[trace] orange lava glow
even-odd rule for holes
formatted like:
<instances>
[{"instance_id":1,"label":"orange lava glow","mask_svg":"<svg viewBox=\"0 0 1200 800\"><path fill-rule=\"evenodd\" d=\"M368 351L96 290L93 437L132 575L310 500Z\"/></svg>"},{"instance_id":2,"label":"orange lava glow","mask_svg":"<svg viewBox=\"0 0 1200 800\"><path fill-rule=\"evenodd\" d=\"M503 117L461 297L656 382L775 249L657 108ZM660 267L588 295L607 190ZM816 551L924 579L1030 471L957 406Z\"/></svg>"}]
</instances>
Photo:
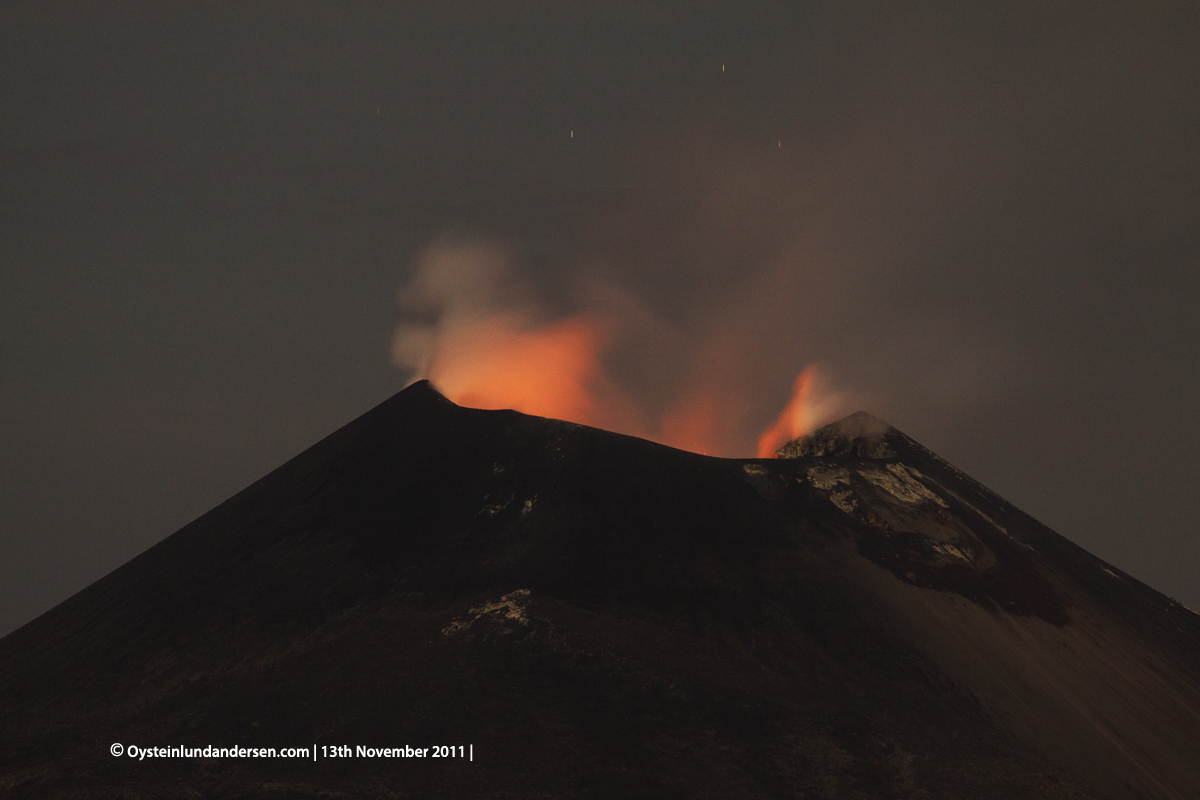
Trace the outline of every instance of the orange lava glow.
<instances>
[{"instance_id":1,"label":"orange lava glow","mask_svg":"<svg viewBox=\"0 0 1200 800\"><path fill-rule=\"evenodd\" d=\"M595 425L600 411L592 388L597 372L598 354L606 342L602 325L586 319L572 319L537 327L515 328L499 320L482 321L442 340L430 365L429 378L447 398L458 404L483 409L512 409L529 414Z\"/></svg>"},{"instance_id":2,"label":"orange lava glow","mask_svg":"<svg viewBox=\"0 0 1200 800\"><path fill-rule=\"evenodd\" d=\"M758 439L757 448L757 458L770 458L784 444L793 439L810 433L820 422L813 396L814 392L815 368L810 365L801 372L795 381L791 400L772 425L765 430Z\"/></svg>"},{"instance_id":3,"label":"orange lava glow","mask_svg":"<svg viewBox=\"0 0 1200 800\"><path fill-rule=\"evenodd\" d=\"M714 419L720 419L720 411L715 398L708 396L699 396L692 398L686 398L669 411L662 421L660 435L656 438L661 442L670 446L706 455L720 453Z\"/></svg>"},{"instance_id":4,"label":"orange lava glow","mask_svg":"<svg viewBox=\"0 0 1200 800\"><path fill-rule=\"evenodd\" d=\"M443 332L429 365L428 377L447 398L460 405L483 409L513 409L523 413L575 422L652 439L673 447L707 455L742 456L731 422L742 418L747 398L729 397L697 387L675 399L654 425L649 423L633 404L604 380L601 357L609 339L605 325L584 316L542 325L523 324L503 316L484 319ZM756 457L769 458L784 443L814 430L826 410L815 395L816 368L808 366L797 377L790 402L757 440Z\"/></svg>"},{"instance_id":5,"label":"orange lava glow","mask_svg":"<svg viewBox=\"0 0 1200 800\"><path fill-rule=\"evenodd\" d=\"M429 381L454 404L483 409L504 409L577 423L644 438L705 455L736 457L747 455L765 411L755 386L760 382L740 371L742 340L728 337L680 345L669 325L660 323L633 303L612 302L610 294L596 293L575 316L554 318L530 286L512 273L503 251L485 244L441 243L431 247L418 259L412 280L400 290L398 301L409 318L396 328L392 343L392 364ZM800 373L791 402L757 441L757 456L766 457L791 438L810 432L837 401L814 390L815 371L811 366ZM631 344L643 350L630 362Z\"/></svg>"}]
</instances>

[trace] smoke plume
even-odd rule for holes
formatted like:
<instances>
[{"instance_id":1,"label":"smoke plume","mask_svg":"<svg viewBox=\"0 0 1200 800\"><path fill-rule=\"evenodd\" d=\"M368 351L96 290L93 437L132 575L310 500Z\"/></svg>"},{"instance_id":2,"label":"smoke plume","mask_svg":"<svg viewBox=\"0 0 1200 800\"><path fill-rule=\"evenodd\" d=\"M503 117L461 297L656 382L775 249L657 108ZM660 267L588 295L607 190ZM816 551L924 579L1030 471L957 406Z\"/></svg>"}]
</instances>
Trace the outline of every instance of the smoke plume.
<instances>
[{"instance_id":1,"label":"smoke plume","mask_svg":"<svg viewBox=\"0 0 1200 800\"><path fill-rule=\"evenodd\" d=\"M399 296L404 319L394 336L392 362L415 378L427 378L456 403L485 408L513 408L637 435L696 452L726 456L767 456L787 441L864 405L881 416L898 405L946 414L964 397L982 391L1003 370L1002 344L956 322L957 306L929 309L918 306L923 251L957 199L951 168L914 174L895 168L902 144L844 140L818 151L791 153L780 147L754 149L700 132L684 147L649 141L615 178L610 196L592 208L569 243L558 248L549 268L527 264L516 247L480 238L441 238L421 251Z\"/></svg>"},{"instance_id":2,"label":"smoke plume","mask_svg":"<svg viewBox=\"0 0 1200 800\"><path fill-rule=\"evenodd\" d=\"M520 271L514 255L496 242L442 238L426 247L416 259L412 279L399 291L399 302L405 318L394 333L392 362L418 379L427 378L454 402L478 408L511 408L527 413L559 418L648 438L685 449L716 455L745 456L755 453L766 458L787 440L811 431L843 410L840 395L825 391L815 365L807 365L796 379L791 399L766 431L758 431L773 398L757 396L755 337L738 313L723 319L714 316L709 331L695 319L670 319L650 306L637 291L617 282L611 270L579 270L570 285L571 310L554 309ZM786 359L777 369L791 369Z\"/></svg>"},{"instance_id":3,"label":"smoke plume","mask_svg":"<svg viewBox=\"0 0 1200 800\"><path fill-rule=\"evenodd\" d=\"M602 194L572 220L573 227L532 259L510 243L467 238L437 240L420 253L400 297L405 320L396 333L392 359L413 377L427 377L457 402L561 417L643 436L685 449L725 456L766 455L784 441L859 408L918 431L951 425L962 411L1026 379L1011 355L1027 332L1012 323L1024 283L1037 277L1033 261L1013 245L1032 213L1014 199L1010 176L1041 156L1018 147L1025 132L1003 114L1010 88L1000 83L985 92L955 77L966 55L932 48L882 49L868 65L848 64L812 97L797 93L795 108L764 107L755 82L772 80L768 69L671 129L648 127L616 154ZM836 91L842 84L873 88L851 96Z\"/></svg>"}]
</instances>

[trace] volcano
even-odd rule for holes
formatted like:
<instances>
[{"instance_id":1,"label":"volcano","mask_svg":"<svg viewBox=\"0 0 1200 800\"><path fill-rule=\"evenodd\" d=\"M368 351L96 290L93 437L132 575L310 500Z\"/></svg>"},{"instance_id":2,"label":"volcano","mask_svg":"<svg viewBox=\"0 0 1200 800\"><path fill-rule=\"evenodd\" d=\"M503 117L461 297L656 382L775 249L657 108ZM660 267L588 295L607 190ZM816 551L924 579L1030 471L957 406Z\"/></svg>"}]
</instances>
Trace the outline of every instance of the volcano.
<instances>
[{"instance_id":1,"label":"volcano","mask_svg":"<svg viewBox=\"0 0 1200 800\"><path fill-rule=\"evenodd\" d=\"M562 421L455 406L422 381L392 397L114 572L0 641L0 795L11 798L329 797L612 798L1200 798L1200 617L1057 535L897 430L859 413L782 447L775 459L720 459ZM270 748L299 750L297 757L254 757Z\"/></svg>"}]
</instances>

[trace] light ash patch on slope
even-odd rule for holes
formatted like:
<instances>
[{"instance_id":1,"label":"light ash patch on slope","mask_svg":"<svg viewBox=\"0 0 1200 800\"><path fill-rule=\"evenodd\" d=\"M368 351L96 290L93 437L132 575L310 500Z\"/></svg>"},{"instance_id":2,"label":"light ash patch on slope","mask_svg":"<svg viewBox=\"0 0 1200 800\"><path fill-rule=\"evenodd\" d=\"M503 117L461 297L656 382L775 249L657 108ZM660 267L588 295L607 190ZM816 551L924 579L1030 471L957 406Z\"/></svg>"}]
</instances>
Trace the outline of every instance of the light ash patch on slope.
<instances>
[{"instance_id":1,"label":"light ash patch on slope","mask_svg":"<svg viewBox=\"0 0 1200 800\"><path fill-rule=\"evenodd\" d=\"M885 464L885 469L864 469L857 471L861 476L906 504L917 506L927 502L932 502L944 508L948 508L947 504L939 495L932 491L920 480L923 476L916 468L897 463Z\"/></svg>"},{"instance_id":2,"label":"light ash patch on slope","mask_svg":"<svg viewBox=\"0 0 1200 800\"><path fill-rule=\"evenodd\" d=\"M913 556L926 559L929 564L950 563L966 564L976 569L985 569L995 564L995 556L972 532L969 524L951 511L950 503L940 493L944 488L910 465L898 463L850 465L829 460L806 468L807 480L798 479L827 494L828 501L842 512L863 524L888 544L884 549L913 548Z\"/></svg>"},{"instance_id":3,"label":"light ash patch on slope","mask_svg":"<svg viewBox=\"0 0 1200 800\"><path fill-rule=\"evenodd\" d=\"M817 466L808 468L807 472L810 479L816 487L826 491L830 491L840 484L849 485L850 469L842 467L835 467Z\"/></svg>"},{"instance_id":4,"label":"light ash patch on slope","mask_svg":"<svg viewBox=\"0 0 1200 800\"><path fill-rule=\"evenodd\" d=\"M811 467L807 470L808 477L817 488L830 493L830 500L834 505L847 514L854 515L857 505L853 491L850 486L850 470L844 467L823 465Z\"/></svg>"},{"instance_id":5,"label":"light ash patch on slope","mask_svg":"<svg viewBox=\"0 0 1200 800\"><path fill-rule=\"evenodd\" d=\"M769 500L777 497L782 486L781 482L773 472L760 464L749 463L742 465L743 479L752 486L761 497Z\"/></svg>"},{"instance_id":6,"label":"light ash patch on slope","mask_svg":"<svg viewBox=\"0 0 1200 800\"><path fill-rule=\"evenodd\" d=\"M485 514L489 516L495 516L505 510L513 501L515 497L514 493L509 493L507 497L498 502L486 503L486 501L491 500L492 494L487 494L484 498L486 504L481 508L479 514Z\"/></svg>"},{"instance_id":7,"label":"light ash patch on slope","mask_svg":"<svg viewBox=\"0 0 1200 800\"><path fill-rule=\"evenodd\" d=\"M442 638L449 638L466 629L486 615L493 615L497 620L515 622L523 626L529 626L526 605L531 594L530 590L520 589L502 596L497 600L469 610L467 617L457 619L441 631Z\"/></svg>"},{"instance_id":8,"label":"light ash patch on slope","mask_svg":"<svg viewBox=\"0 0 1200 800\"><path fill-rule=\"evenodd\" d=\"M941 542L935 542L930 546L933 550L945 556L956 558L969 563L974 560L973 554L969 552L965 552L952 544Z\"/></svg>"},{"instance_id":9,"label":"light ash patch on slope","mask_svg":"<svg viewBox=\"0 0 1200 800\"><path fill-rule=\"evenodd\" d=\"M896 463L888 463L882 468L866 467L853 470L847 467L822 465L808 468L807 473L814 486L830 493L830 501L847 513L852 513L857 506L851 486L851 475L855 474L886 492L900 502L910 506L919 506L925 503L933 503L943 508L948 508L947 503L936 493L927 487L921 480L924 476L915 468Z\"/></svg>"},{"instance_id":10,"label":"light ash patch on slope","mask_svg":"<svg viewBox=\"0 0 1200 800\"><path fill-rule=\"evenodd\" d=\"M847 514L853 514L857 507L857 502L854 497L853 491L849 489L837 491L832 492L830 498L833 503Z\"/></svg>"}]
</instances>

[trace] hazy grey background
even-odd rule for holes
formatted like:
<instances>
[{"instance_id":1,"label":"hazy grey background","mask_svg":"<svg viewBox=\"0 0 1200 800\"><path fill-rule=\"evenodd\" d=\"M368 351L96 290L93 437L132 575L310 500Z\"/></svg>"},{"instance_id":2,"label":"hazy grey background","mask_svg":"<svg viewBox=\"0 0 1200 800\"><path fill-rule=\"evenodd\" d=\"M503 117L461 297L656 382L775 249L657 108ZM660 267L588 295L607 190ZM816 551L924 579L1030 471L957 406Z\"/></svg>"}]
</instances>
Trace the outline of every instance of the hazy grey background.
<instances>
[{"instance_id":1,"label":"hazy grey background","mask_svg":"<svg viewBox=\"0 0 1200 800\"><path fill-rule=\"evenodd\" d=\"M571 311L581 279L619 287L677 338L653 358L625 351L614 368L650 403L663 385L705 375L756 397L750 425L781 408L797 369L818 360L834 385L1087 549L1200 610L1200 534L1194 513L1200 446L1200 16L1195 4L886 4L454 4L67 5L42 3L0 5L0 634L19 626L151 545L403 386L409 376L389 365L397 296L422 248L447 237L502 242L552 313ZM665 357L684 366L665 378L653 368Z\"/></svg>"}]
</instances>

